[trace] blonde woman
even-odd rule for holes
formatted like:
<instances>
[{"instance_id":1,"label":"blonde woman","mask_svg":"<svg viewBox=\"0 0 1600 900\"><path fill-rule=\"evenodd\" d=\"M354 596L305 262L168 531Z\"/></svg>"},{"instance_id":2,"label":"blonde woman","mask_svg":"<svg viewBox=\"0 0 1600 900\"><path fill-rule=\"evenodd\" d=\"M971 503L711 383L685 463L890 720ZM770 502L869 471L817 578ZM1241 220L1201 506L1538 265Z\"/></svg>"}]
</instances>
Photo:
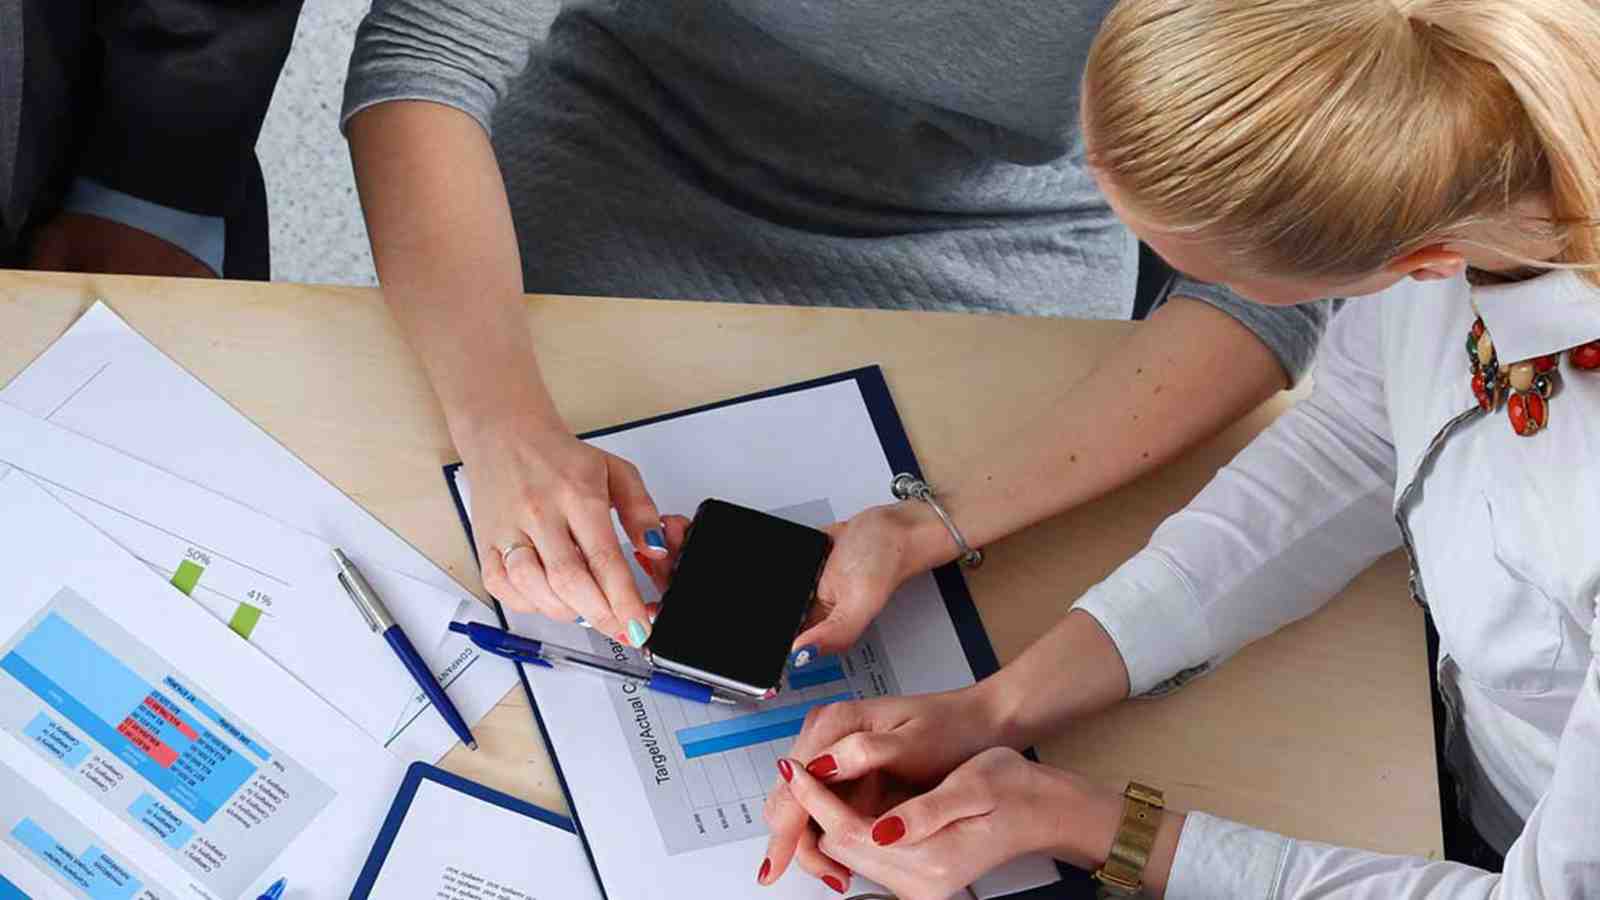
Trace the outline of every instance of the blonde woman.
<instances>
[{"instance_id":1,"label":"blonde woman","mask_svg":"<svg viewBox=\"0 0 1600 900\"><path fill-rule=\"evenodd\" d=\"M1179 268L1271 305L1370 293L1337 316L1322 347L1313 395L1269 428L1133 558L1084 596L1054 630L990 680L964 692L832 706L808 721L767 807L774 836L758 880L769 884L792 866L841 886L861 872L911 900L945 897L1004 860L1042 850L1089 870L1102 866L1119 828L1123 797L1071 774L1030 763L1014 751L1124 697L1173 690L1283 625L1310 614L1380 554L1402 545L1411 553L1416 599L1428 605L1441 636L1438 677L1448 714L1446 756L1467 819L1490 850L1475 865L1392 856L1301 841L1196 812L1159 812L1152 853L1138 878L1149 896L1171 898L1600 898L1600 630L1600 67L1600 3L1583 0L1126 0L1112 10L1089 58L1083 107L1090 162L1103 189L1129 226ZM935 786L905 801L862 795L872 773Z\"/></svg>"}]
</instances>

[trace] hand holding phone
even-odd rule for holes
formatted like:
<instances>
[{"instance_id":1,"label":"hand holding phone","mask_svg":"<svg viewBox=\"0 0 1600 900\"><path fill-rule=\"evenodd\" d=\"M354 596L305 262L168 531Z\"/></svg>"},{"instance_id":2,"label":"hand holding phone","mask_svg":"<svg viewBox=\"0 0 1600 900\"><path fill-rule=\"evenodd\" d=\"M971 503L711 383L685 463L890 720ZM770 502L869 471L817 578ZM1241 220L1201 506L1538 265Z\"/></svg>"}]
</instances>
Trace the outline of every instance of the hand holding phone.
<instances>
[{"instance_id":1,"label":"hand holding phone","mask_svg":"<svg viewBox=\"0 0 1600 900\"><path fill-rule=\"evenodd\" d=\"M757 698L772 696L779 688L791 645L815 599L816 586L831 545L826 533L766 513L710 498L700 505L686 537L646 649L654 665L666 671Z\"/></svg>"}]
</instances>

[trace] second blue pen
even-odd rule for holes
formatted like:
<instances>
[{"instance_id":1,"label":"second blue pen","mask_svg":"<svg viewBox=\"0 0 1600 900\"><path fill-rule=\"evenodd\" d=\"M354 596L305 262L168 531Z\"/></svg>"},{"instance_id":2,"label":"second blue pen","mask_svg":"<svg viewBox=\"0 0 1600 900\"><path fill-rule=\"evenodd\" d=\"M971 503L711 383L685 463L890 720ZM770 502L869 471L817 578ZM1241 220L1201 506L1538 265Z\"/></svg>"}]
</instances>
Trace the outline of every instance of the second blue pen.
<instances>
[{"instance_id":1,"label":"second blue pen","mask_svg":"<svg viewBox=\"0 0 1600 900\"><path fill-rule=\"evenodd\" d=\"M486 651L509 659L546 667L569 665L609 677L643 683L649 689L699 703L730 705L738 705L741 701L707 685L641 666L609 659L581 651L518 635L502 629L476 622L454 622L449 626L452 631L466 635L475 645Z\"/></svg>"}]
</instances>

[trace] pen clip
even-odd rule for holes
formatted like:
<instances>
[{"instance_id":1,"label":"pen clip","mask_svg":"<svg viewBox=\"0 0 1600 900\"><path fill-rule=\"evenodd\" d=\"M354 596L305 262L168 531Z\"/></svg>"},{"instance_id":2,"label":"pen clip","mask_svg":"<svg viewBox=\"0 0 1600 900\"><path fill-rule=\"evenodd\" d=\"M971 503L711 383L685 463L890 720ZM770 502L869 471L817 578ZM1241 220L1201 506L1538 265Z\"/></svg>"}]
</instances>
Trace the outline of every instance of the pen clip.
<instances>
[{"instance_id":1,"label":"pen clip","mask_svg":"<svg viewBox=\"0 0 1600 900\"><path fill-rule=\"evenodd\" d=\"M343 571L336 574L340 583L373 632L379 632L379 624Z\"/></svg>"},{"instance_id":2,"label":"pen clip","mask_svg":"<svg viewBox=\"0 0 1600 900\"><path fill-rule=\"evenodd\" d=\"M378 595L353 561L335 546L331 552L337 567L338 580L373 632L378 633L386 632L397 624L384 606Z\"/></svg>"}]
</instances>

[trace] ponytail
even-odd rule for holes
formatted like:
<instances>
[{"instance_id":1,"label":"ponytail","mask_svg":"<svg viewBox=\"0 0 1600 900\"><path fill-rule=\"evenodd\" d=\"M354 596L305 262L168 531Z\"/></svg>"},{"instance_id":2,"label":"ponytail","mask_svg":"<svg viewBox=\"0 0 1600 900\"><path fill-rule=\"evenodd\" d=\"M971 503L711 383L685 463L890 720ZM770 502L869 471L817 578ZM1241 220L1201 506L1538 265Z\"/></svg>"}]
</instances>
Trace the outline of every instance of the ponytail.
<instances>
[{"instance_id":1,"label":"ponytail","mask_svg":"<svg viewBox=\"0 0 1600 900\"><path fill-rule=\"evenodd\" d=\"M1212 235L1245 265L1265 273L1358 277L1422 247L1460 239L1473 227L1510 223L1523 200L1548 197L1551 219L1517 224L1560 242L1564 250L1552 267L1579 268L1600 285L1600 0L1120 0L1095 41L1084 81L1090 160L1126 194L1139 212L1180 231Z\"/></svg>"},{"instance_id":2,"label":"ponytail","mask_svg":"<svg viewBox=\"0 0 1600 900\"><path fill-rule=\"evenodd\" d=\"M1586 268L1591 279L1600 284L1600 279L1600 184L1600 4L1591 0L1410 0L1399 5L1403 13L1435 33L1434 37L1462 54L1489 62L1514 92L1541 149L1553 219L1550 225L1567 243L1561 261Z\"/></svg>"}]
</instances>

